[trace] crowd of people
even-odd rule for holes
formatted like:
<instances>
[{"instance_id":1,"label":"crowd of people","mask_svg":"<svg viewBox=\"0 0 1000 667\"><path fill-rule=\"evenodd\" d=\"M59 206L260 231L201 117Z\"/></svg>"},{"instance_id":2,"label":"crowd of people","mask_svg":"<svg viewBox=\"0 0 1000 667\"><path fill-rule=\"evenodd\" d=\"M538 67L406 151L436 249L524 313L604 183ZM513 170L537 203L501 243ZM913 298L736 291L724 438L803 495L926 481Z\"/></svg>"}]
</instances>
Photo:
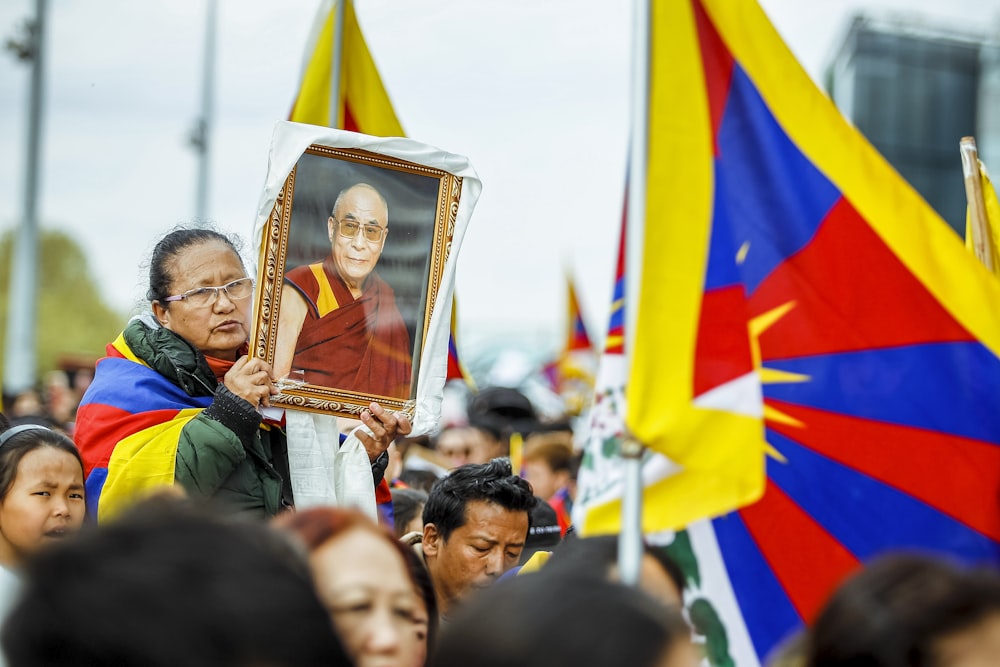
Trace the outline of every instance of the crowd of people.
<instances>
[{"instance_id":1,"label":"crowd of people","mask_svg":"<svg viewBox=\"0 0 1000 667\"><path fill-rule=\"evenodd\" d=\"M62 416L0 413L0 603L2 660L14 667L42 665L123 665L453 667L470 665L690 667L717 663L684 606L687 575L663 548L645 544L636 585L620 581L616 536L580 537L571 523L579 456L569 423L541 418L526 395L510 387L487 387L471 395L463 415L432 435L410 438L410 421L373 403L360 416L367 430L359 435L371 463L372 485L390 488L392 511L376 520L354 508L325 506L295 509L283 423L260 414L277 391L273 369L247 354L252 284L232 238L206 229L177 229L160 240L150 261L149 310L130 321L99 363L76 412ZM770 663L806 667L973 667L1000 663L1000 575L923 554L891 554L872 560L837 588L809 627L780 646Z\"/></svg>"}]
</instances>

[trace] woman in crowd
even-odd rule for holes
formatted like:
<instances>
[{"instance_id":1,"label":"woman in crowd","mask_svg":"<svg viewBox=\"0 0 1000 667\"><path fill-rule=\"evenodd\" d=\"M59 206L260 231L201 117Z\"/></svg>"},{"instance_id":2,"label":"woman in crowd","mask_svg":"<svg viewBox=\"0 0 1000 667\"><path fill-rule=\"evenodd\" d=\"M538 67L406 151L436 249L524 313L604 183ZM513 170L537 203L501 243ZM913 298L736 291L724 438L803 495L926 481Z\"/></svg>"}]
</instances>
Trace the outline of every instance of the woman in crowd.
<instances>
[{"instance_id":1,"label":"woman in crowd","mask_svg":"<svg viewBox=\"0 0 1000 667\"><path fill-rule=\"evenodd\" d=\"M437 612L433 591L425 574L423 580L403 546L365 516L353 510L317 507L284 516L277 521L280 528L293 532L309 550L309 561L319 596L331 614L332 621L357 667L419 667L423 665L436 632Z\"/></svg>"},{"instance_id":2,"label":"woman in crowd","mask_svg":"<svg viewBox=\"0 0 1000 667\"><path fill-rule=\"evenodd\" d=\"M150 261L148 297L151 310L131 320L117 340L110 344L78 411L76 437L85 465L91 509L102 520L156 487L177 483L191 497L211 501L227 510L265 518L293 505L285 439L278 424L265 423L259 411L277 391L270 367L264 360L247 356L253 286L232 239L208 229L177 229L166 235L155 247ZM410 432L409 422L373 404L360 417L376 437L358 435L375 463L396 434ZM378 462L372 466L376 484L382 479Z\"/></svg>"},{"instance_id":3,"label":"woman in crowd","mask_svg":"<svg viewBox=\"0 0 1000 667\"><path fill-rule=\"evenodd\" d=\"M843 583L830 598L807 634L804 665L815 667L975 667L1000 664L1000 575L990 570L967 570L948 562L921 555L894 554L875 560Z\"/></svg>"}]
</instances>

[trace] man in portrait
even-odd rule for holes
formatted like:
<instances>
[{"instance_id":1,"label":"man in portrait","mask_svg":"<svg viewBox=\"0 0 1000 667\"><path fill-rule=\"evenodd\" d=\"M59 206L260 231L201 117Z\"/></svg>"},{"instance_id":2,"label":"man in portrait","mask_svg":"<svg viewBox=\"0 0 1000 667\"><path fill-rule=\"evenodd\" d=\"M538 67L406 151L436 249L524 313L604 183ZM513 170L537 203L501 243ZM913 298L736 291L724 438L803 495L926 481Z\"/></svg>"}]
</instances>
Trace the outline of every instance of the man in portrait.
<instances>
[{"instance_id":1,"label":"man in portrait","mask_svg":"<svg viewBox=\"0 0 1000 667\"><path fill-rule=\"evenodd\" d=\"M388 208L385 198L371 184L359 183L340 191L327 222L332 253L320 262L293 268L285 274L278 317L277 347L273 366L275 377L300 380L310 384L399 398L408 398L410 393L411 363L409 333L395 302L393 289L374 271L388 235Z\"/></svg>"}]
</instances>

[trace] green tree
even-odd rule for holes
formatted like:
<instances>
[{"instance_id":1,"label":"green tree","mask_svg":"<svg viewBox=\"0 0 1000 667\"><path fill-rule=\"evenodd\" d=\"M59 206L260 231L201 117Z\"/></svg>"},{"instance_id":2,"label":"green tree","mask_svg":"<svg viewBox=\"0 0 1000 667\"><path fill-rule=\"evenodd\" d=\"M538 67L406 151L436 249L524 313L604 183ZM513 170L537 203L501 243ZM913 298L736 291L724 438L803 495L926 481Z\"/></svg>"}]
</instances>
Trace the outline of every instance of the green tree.
<instances>
[{"instance_id":1,"label":"green tree","mask_svg":"<svg viewBox=\"0 0 1000 667\"><path fill-rule=\"evenodd\" d=\"M82 359L97 359L103 355L106 344L112 340L122 328L126 316L106 304L90 270L83 250L73 238L61 231L41 230L39 256L40 260L37 323L37 370L39 380L48 371L58 368L58 359L69 356ZM13 232L7 232L0 237L0 322L5 323L0 329L0 372L4 366L5 342L10 300L10 269L12 261Z\"/></svg>"}]
</instances>

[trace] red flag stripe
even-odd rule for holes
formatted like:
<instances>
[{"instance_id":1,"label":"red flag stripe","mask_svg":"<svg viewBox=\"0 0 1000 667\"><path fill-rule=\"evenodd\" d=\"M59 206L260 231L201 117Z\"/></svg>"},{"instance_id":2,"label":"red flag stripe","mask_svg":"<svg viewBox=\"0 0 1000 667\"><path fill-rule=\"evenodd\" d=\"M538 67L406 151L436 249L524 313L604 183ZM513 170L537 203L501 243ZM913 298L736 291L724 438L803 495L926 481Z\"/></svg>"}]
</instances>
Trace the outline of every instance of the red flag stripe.
<instances>
[{"instance_id":1,"label":"red flag stripe","mask_svg":"<svg viewBox=\"0 0 1000 667\"><path fill-rule=\"evenodd\" d=\"M760 501L742 509L738 512L762 554L802 619L810 622L836 586L859 566L859 560L772 482L768 481L764 495Z\"/></svg>"},{"instance_id":2,"label":"red flag stripe","mask_svg":"<svg viewBox=\"0 0 1000 667\"><path fill-rule=\"evenodd\" d=\"M1000 515L997 511L995 494L1000 485L1000 447L980 441L917 428L869 420L768 399L768 404L803 423L802 428L775 422L768 422L768 427L820 454L902 491L941 511L963 524L995 540L1000 540Z\"/></svg>"}]
</instances>

